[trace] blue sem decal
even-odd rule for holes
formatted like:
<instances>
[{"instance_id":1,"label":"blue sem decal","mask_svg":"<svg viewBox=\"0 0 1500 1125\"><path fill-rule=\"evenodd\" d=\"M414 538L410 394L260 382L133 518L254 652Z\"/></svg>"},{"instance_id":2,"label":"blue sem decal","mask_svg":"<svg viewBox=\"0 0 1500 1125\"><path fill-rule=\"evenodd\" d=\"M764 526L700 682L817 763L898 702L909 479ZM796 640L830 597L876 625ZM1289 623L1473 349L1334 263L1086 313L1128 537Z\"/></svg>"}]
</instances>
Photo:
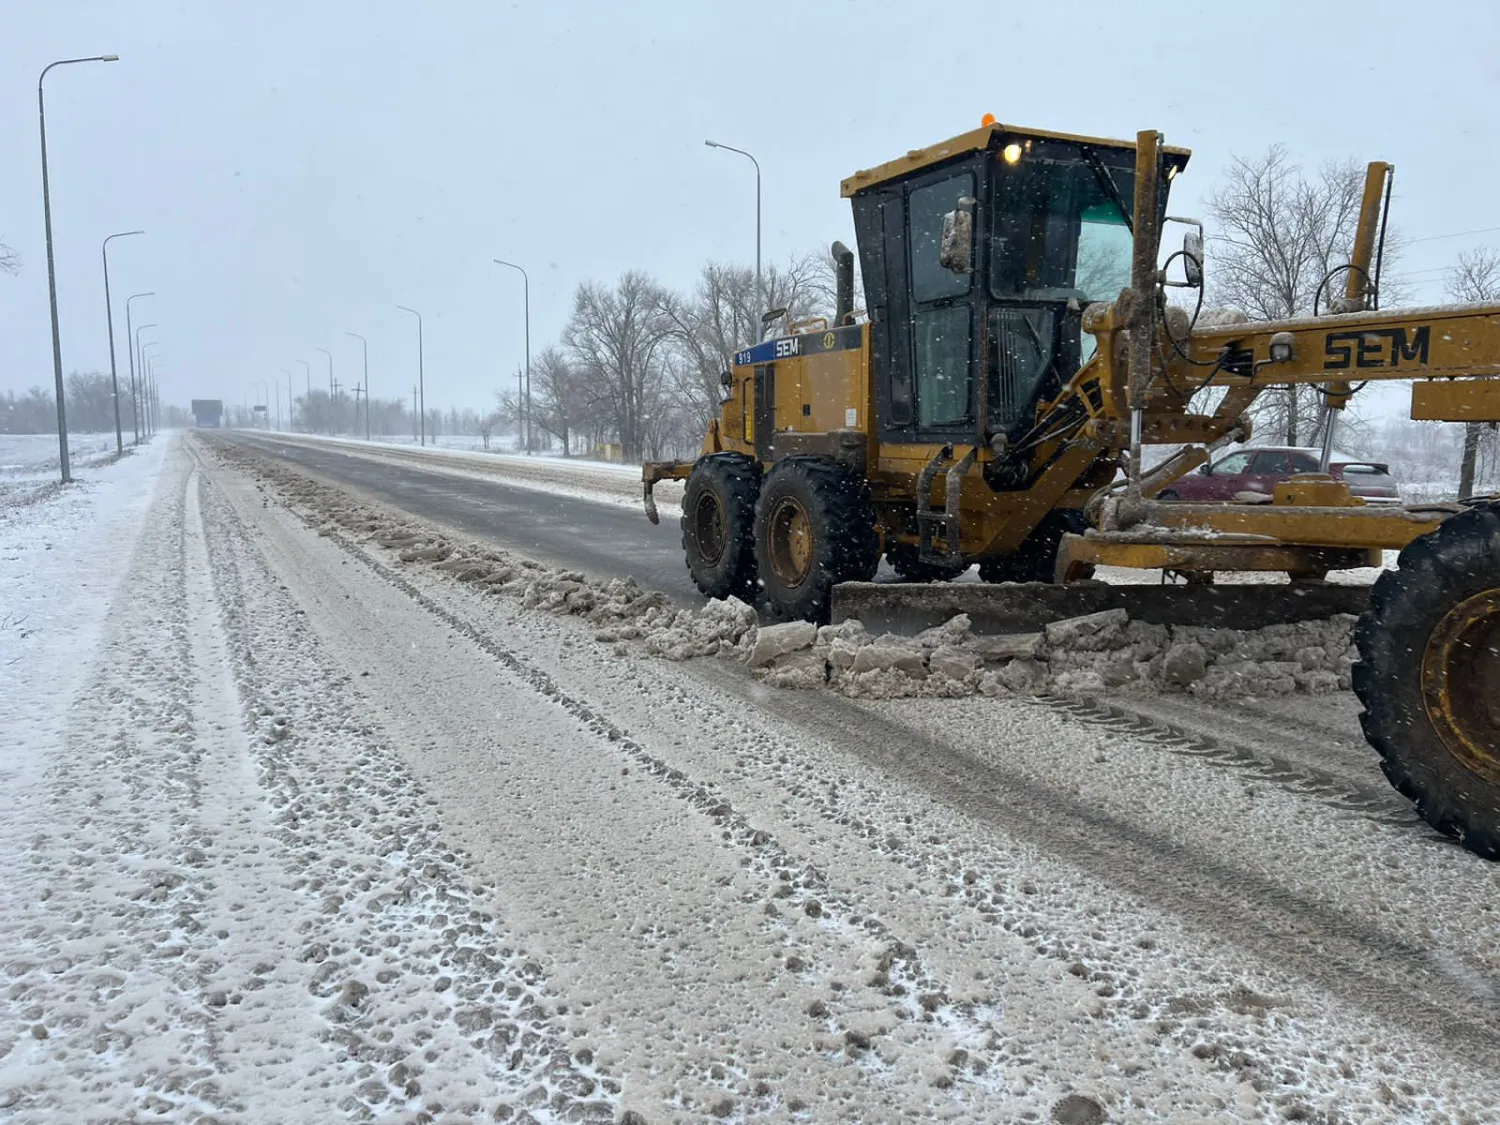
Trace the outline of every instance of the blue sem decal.
<instances>
[{"instance_id":1,"label":"blue sem decal","mask_svg":"<svg viewBox=\"0 0 1500 1125\"><path fill-rule=\"evenodd\" d=\"M800 337L794 336L764 341L752 347L735 353L733 360L734 366L743 366L754 363L763 363L798 355L800 351Z\"/></svg>"}]
</instances>

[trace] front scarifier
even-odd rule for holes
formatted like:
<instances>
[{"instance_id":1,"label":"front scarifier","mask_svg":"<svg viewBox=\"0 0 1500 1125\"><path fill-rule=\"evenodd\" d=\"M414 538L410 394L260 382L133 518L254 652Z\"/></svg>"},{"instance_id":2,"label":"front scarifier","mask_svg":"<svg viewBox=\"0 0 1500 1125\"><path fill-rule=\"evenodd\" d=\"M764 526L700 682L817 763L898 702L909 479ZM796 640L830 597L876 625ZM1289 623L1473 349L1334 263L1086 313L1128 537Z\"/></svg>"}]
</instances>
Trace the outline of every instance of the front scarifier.
<instances>
[{"instance_id":1,"label":"front scarifier","mask_svg":"<svg viewBox=\"0 0 1500 1125\"><path fill-rule=\"evenodd\" d=\"M1365 709L1360 719L1367 737L1382 757L1382 768L1394 786L1414 802L1427 823L1487 859L1500 859L1500 503L1489 503L1450 518L1436 530L1412 542L1400 553L1398 568L1382 575L1373 587L1369 609L1360 619L1354 635L1361 659L1353 669L1353 687Z\"/></svg>"}]
</instances>

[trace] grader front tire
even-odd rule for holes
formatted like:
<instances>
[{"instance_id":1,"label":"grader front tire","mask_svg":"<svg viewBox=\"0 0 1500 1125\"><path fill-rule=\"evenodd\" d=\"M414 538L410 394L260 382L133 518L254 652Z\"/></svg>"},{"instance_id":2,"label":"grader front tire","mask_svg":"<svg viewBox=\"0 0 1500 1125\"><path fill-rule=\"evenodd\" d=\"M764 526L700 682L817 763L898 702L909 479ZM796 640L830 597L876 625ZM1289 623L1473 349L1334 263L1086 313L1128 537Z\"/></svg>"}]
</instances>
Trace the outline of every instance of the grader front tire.
<instances>
[{"instance_id":1,"label":"grader front tire","mask_svg":"<svg viewBox=\"0 0 1500 1125\"><path fill-rule=\"evenodd\" d=\"M1382 757L1382 768L1395 788L1414 801L1421 816L1432 826L1487 859L1500 860L1500 504L1488 504L1449 518L1436 530L1412 542L1401 553L1397 569L1382 574L1373 587L1369 609L1361 616L1354 634L1360 658L1353 670L1353 687L1365 709L1360 719L1367 738Z\"/></svg>"}]
</instances>

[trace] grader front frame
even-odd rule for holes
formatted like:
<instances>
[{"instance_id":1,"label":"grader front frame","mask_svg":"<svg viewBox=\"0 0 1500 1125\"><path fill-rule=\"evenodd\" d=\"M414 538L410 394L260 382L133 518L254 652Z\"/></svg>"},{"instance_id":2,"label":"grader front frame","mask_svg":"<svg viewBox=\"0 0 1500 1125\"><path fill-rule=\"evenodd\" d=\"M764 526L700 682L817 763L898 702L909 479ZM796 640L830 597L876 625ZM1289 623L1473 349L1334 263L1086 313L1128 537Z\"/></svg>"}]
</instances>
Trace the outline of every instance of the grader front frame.
<instances>
[{"instance_id":1,"label":"grader front frame","mask_svg":"<svg viewBox=\"0 0 1500 1125\"><path fill-rule=\"evenodd\" d=\"M1148 130L1132 144L985 123L984 127L851 177L842 187L853 203L868 315L852 315L852 256L836 244L841 295L834 319L746 347L725 374L725 399L697 461L648 464L643 471L648 513L656 480L686 479L681 532L690 572L706 595L749 597L782 617L889 616L905 599L951 609L1010 623L1029 604L1041 620L1101 598L1099 585L1067 586L1103 567L1157 568L1188 576L1190 587L1158 586L1132 603L1139 616L1163 621L1206 607L1252 606L1291 618L1363 592L1316 582L1332 570L1380 565L1384 550L1401 550L1400 565L1377 580L1355 636L1362 656L1354 675L1366 732L1391 779L1433 824L1481 854L1500 859L1500 503L1370 507L1326 473L1293 478L1256 503L1182 504L1153 498L1227 442L1250 438L1247 410L1268 389L1313 384L1328 408L1322 463L1326 470L1339 412L1368 381L1414 379L1413 417L1460 422L1500 422L1500 305L1388 310L1378 308L1382 219L1392 168L1371 164L1350 261L1326 314L1276 323L1199 322L1165 297L1170 267L1181 260L1185 285L1202 287L1201 227L1162 265L1160 246L1171 182L1189 158ZM1286 571L1291 585L1205 588L1218 573ZM1062 581L1058 596L1019 598L1010 582ZM911 586L869 583L882 556ZM1147 473L1142 451L1149 443L1181 448ZM977 562L982 582L930 587Z\"/></svg>"}]
</instances>

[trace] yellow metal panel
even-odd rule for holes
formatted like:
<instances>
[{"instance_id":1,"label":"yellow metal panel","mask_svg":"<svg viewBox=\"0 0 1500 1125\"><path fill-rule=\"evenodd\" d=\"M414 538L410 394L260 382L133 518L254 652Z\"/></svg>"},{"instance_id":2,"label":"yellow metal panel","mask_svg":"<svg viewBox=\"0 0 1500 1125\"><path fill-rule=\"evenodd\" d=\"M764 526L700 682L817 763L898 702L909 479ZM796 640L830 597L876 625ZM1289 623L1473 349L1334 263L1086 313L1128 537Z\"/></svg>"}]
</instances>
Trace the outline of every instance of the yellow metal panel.
<instances>
[{"instance_id":1,"label":"yellow metal panel","mask_svg":"<svg viewBox=\"0 0 1500 1125\"><path fill-rule=\"evenodd\" d=\"M1325 570L1380 565L1380 551L1368 552L1353 548L1323 548L1271 543L1229 543L1206 540L1186 542L1118 542L1098 538L1068 535L1064 539L1059 559L1059 574L1065 578L1076 573L1080 564L1113 566L1126 568L1208 572L1276 571L1307 574Z\"/></svg>"},{"instance_id":2,"label":"yellow metal panel","mask_svg":"<svg viewBox=\"0 0 1500 1125\"><path fill-rule=\"evenodd\" d=\"M1500 422L1500 380L1445 380L1417 382L1412 385L1411 419L1419 420L1463 422Z\"/></svg>"},{"instance_id":3,"label":"yellow metal panel","mask_svg":"<svg viewBox=\"0 0 1500 1125\"><path fill-rule=\"evenodd\" d=\"M776 360L772 366L774 374L774 427L776 432L791 430L798 431L807 431L802 415L806 378L806 359L799 357L790 357Z\"/></svg>"},{"instance_id":4,"label":"yellow metal panel","mask_svg":"<svg viewBox=\"0 0 1500 1125\"><path fill-rule=\"evenodd\" d=\"M997 133L1011 136L1082 143L1104 148L1134 149L1133 142L1026 128L996 123L969 131L934 145L910 151L904 156L869 169L856 172L841 183L841 196L848 197L875 184L908 175L914 171L965 153L983 150L989 145L991 137ZM1185 160L1191 155L1189 149L1163 145L1162 152Z\"/></svg>"},{"instance_id":5,"label":"yellow metal panel","mask_svg":"<svg viewBox=\"0 0 1500 1125\"><path fill-rule=\"evenodd\" d=\"M1291 361L1261 366L1254 380L1261 384L1322 383L1331 379L1356 381L1419 378L1424 376L1500 374L1500 304L1409 309L1209 327L1192 332L1190 352L1197 361L1211 365L1224 347L1232 345L1250 353L1257 362L1268 359L1272 335L1285 332L1291 335L1294 351ZM1179 360L1174 360L1171 375L1177 385L1205 378L1210 367L1195 371ZM1214 377L1217 384L1235 386L1242 379L1219 372Z\"/></svg>"},{"instance_id":6,"label":"yellow metal panel","mask_svg":"<svg viewBox=\"0 0 1500 1125\"><path fill-rule=\"evenodd\" d=\"M1369 505L1346 507L1303 507L1274 504L1245 505L1227 504L1200 504L1173 502L1151 504L1151 522L1168 529L1208 531L1231 535L1255 536L1270 541L1308 546L1400 549L1416 538L1436 529L1442 523L1442 515L1408 513L1404 508Z\"/></svg>"},{"instance_id":7,"label":"yellow metal panel","mask_svg":"<svg viewBox=\"0 0 1500 1125\"><path fill-rule=\"evenodd\" d=\"M862 415L863 389L859 382L861 352L856 349L808 355L801 363L801 391L798 402L809 407L809 414L796 418L797 428L810 432L824 432L853 428L864 428L867 420ZM850 426L848 410L855 410L854 425Z\"/></svg>"},{"instance_id":8,"label":"yellow metal panel","mask_svg":"<svg viewBox=\"0 0 1500 1125\"><path fill-rule=\"evenodd\" d=\"M1302 477L1294 477L1275 485L1272 494L1274 504L1331 507L1340 507L1362 505L1365 501L1353 497L1352 492L1347 483L1320 475Z\"/></svg>"}]
</instances>

